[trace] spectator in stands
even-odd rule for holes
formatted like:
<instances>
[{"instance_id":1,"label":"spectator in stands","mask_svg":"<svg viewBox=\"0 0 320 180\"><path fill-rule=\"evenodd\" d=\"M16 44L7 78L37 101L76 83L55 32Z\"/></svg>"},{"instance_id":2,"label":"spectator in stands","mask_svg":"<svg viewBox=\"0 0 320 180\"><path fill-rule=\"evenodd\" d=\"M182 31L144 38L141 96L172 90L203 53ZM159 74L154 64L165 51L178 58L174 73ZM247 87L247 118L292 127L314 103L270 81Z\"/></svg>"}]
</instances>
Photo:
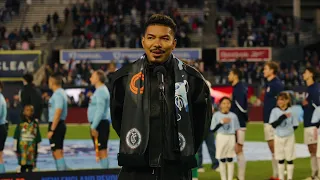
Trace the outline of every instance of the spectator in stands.
<instances>
[{"instance_id":1,"label":"spectator in stands","mask_svg":"<svg viewBox=\"0 0 320 180\"><path fill-rule=\"evenodd\" d=\"M58 24L59 20L59 16L57 12L53 12L55 13L52 15L53 22L55 26Z\"/></svg>"},{"instance_id":2,"label":"spectator in stands","mask_svg":"<svg viewBox=\"0 0 320 180\"><path fill-rule=\"evenodd\" d=\"M64 11L64 15L65 19L64 18L66 24L68 22L69 14L70 16L70 11L68 7L66 7Z\"/></svg>"},{"instance_id":3,"label":"spectator in stands","mask_svg":"<svg viewBox=\"0 0 320 180\"><path fill-rule=\"evenodd\" d=\"M41 32L41 28L38 22L35 24L34 24L33 28L33 32L36 34L40 34Z\"/></svg>"},{"instance_id":4,"label":"spectator in stands","mask_svg":"<svg viewBox=\"0 0 320 180\"><path fill-rule=\"evenodd\" d=\"M51 22L51 15L49 14L48 13L46 21L48 25L49 24L50 26Z\"/></svg>"}]
</instances>

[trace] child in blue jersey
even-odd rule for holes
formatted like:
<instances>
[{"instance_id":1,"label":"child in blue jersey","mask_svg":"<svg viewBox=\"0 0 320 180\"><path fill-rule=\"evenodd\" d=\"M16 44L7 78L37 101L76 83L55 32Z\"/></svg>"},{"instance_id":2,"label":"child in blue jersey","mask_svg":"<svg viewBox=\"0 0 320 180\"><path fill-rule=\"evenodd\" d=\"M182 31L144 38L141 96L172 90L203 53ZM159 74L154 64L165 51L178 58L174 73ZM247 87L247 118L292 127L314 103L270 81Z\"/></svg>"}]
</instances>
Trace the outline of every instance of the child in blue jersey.
<instances>
[{"instance_id":1,"label":"child in blue jersey","mask_svg":"<svg viewBox=\"0 0 320 180\"><path fill-rule=\"evenodd\" d=\"M287 180L293 180L293 174L294 166L293 161L296 157L295 150L295 139L294 130L298 127L299 123L297 118L292 115L290 95L285 92L283 92L278 95L277 100L277 107L273 108L271 112L269 122L275 130L274 142L275 150L275 158L278 162L278 174L280 180L284 180L285 162L287 162Z\"/></svg>"},{"instance_id":2,"label":"child in blue jersey","mask_svg":"<svg viewBox=\"0 0 320 180\"><path fill-rule=\"evenodd\" d=\"M236 140L235 136L236 132L240 127L239 121L236 115L232 112L230 112L231 104L231 99L227 97L223 97L220 101L220 110L213 115L210 129L214 132L217 131L216 142L216 158L220 160L220 164L219 166L220 170L220 174L221 180L232 180L234 172L234 164L233 159L236 155L235 150L235 146ZM226 163L228 168L228 174L226 167Z\"/></svg>"}]
</instances>

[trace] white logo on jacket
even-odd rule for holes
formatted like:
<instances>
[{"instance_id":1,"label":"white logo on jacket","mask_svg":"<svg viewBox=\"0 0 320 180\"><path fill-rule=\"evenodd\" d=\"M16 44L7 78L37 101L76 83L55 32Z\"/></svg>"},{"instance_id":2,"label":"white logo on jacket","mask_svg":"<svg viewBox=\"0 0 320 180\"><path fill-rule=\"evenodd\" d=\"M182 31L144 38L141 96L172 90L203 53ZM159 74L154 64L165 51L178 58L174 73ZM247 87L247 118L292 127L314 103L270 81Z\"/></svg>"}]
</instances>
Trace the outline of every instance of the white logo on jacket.
<instances>
[{"instance_id":1,"label":"white logo on jacket","mask_svg":"<svg viewBox=\"0 0 320 180\"><path fill-rule=\"evenodd\" d=\"M139 131L135 128L133 128L129 131L128 132L126 136L126 144L132 149L136 149L141 143L141 135Z\"/></svg>"},{"instance_id":2,"label":"white logo on jacket","mask_svg":"<svg viewBox=\"0 0 320 180\"><path fill-rule=\"evenodd\" d=\"M179 141L180 151L181 153L184 149L186 145L186 140L182 133L179 132L178 135L179 133Z\"/></svg>"}]
</instances>

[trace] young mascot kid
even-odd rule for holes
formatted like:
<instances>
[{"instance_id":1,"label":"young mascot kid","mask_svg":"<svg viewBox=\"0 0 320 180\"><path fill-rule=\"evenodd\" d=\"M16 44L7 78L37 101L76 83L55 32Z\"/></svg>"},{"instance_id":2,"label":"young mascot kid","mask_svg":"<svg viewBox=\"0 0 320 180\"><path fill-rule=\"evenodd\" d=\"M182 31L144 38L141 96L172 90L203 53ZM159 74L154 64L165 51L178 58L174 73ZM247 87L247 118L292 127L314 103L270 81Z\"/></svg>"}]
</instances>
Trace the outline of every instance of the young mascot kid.
<instances>
[{"instance_id":1,"label":"young mascot kid","mask_svg":"<svg viewBox=\"0 0 320 180\"><path fill-rule=\"evenodd\" d=\"M234 163L232 159L236 157L235 148L236 139L235 135L237 130L240 129L239 121L236 115L232 112L230 112L231 104L231 99L227 97L223 97L220 101L220 110L213 115L210 129L215 132L217 130L216 141L216 158L220 160L220 172L221 180L232 180L234 172ZM227 163L227 168L225 167Z\"/></svg>"},{"instance_id":2,"label":"young mascot kid","mask_svg":"<svg viewBox=\"0 0 320 180\"><path fill-rule=\"evenodd\" d=\"M292 116L291 102L289 94L285 92L281 92L277 98L277 107L273 108L271 112L270 118L269 122L275 130L275 136L274 140L275 148L275 158L278 162L278 172L280 180L284 180L285 164L285 160L287 163L287 180L293 180L293 174L294 166L293 161L296 157L295 150L295 139L294 130L298 127L299 123L297 117Z\"/></svg>"},{"instance_id":3,"label":"young mascot kid","mask_svg":"<svg viewBox=\"0 0 320 180\"><path fill-rule=\"evenodd\" d=\"M41 141L41 137L39 129L39 125L38 120L34 119L33 115L34 111L34 109L32 105L26 105L24 108L23 112L23 116L21 122L17 125L14 136L15 141L15 148L18 158L18 162L21 167L21 172L32 172L33 169L36 162L36 160L38 145Z\"/></svg>"}]
</instances>

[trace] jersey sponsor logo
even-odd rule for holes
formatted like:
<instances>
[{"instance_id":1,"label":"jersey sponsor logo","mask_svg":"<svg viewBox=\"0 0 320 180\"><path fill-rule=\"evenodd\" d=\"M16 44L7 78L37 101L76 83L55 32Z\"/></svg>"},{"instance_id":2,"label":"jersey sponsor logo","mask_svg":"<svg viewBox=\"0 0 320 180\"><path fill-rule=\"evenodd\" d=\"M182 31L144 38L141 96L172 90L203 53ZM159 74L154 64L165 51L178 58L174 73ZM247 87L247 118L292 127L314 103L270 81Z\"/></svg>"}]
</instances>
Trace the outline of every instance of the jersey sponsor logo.
<instances>
[{"instance_id":1,"label":"jersey sponsor logo","mask_svg":"<svg viewBox=\"0 0 320 180\"><path fill-rule=\"evenodd\" d=\"M139 89L136 85L136 83L140 78L143 82L144 80L144 74L141 72L140 72L136 74L131 78L130 84L130 88L131 92L137 95L139 92L139 94L143 94L144 88L144 86L139 87Z\"/></svg>"},{"instance_id":2,"label":"jersey sponsor logo","mask_svg":"<svg viewBox=\"0 0 320 180\"><path fill-rule=\"evenodd\" d=\"M178 134L179 136L179 143L180 151L183 151L185 148L186 144L186 140L182 133L179 132Z\"/></svg>"},{"instance_id":3,"label":"jersey sponsor logo","mask_svg":"<svg viewBox=\"0 0 320 180\"><path fill-rule=\"evenodd\" d=\"M141 137L142 139L140 132L135 128L133 128L127 133L126 138L126 144L132 149L136 149L141 143Z\"/></svg>"}]
</instances>

